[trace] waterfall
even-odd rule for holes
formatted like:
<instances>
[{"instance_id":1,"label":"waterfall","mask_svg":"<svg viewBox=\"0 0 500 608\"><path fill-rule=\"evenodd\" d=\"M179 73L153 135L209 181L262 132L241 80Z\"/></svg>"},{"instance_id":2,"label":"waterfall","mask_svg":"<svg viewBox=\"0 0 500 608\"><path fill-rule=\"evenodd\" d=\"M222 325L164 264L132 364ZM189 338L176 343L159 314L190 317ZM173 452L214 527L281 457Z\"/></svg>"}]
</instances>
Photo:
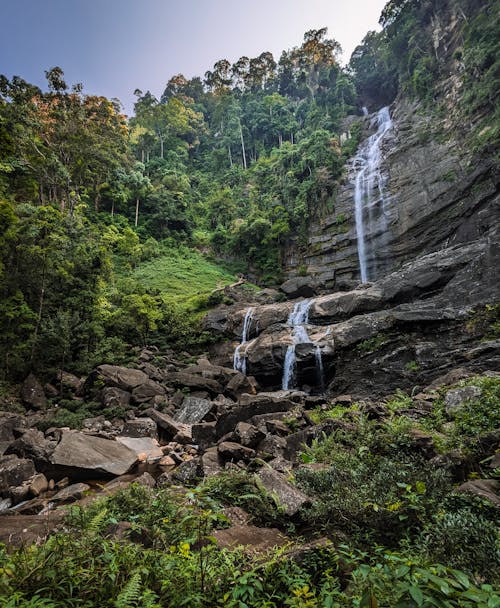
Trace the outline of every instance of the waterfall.
<instances>
[{"instance_id":1,"label":"waterfall","mask_svg":"<svg viewBox=\"0 0 500 608\"><path fill-rule=\"evenodd\" d=\"M386 199L384 192L384 180L380 172L381 156L381 146L384 136L392 126L392 122L388 106L380 109L372 121L377 126L377 130L365 143L360 149L354 160L354 166L359 167L355 180L355 190L354 195L357 242L361 281L365 282L373 277L372 269L367 266L369 262L374 262L376 255L372 241L375 230L385 233L387 229L387 223L385 219Z\"/></svg>"},{"instance_id":2,"label":"waterfall","mask_svg":"<svg viewBox=\"0 0 500 608\"><path fill-rule=\"evenodd\" d=\"M311 341L304 326L308 321L309 309L313 300L303 300L294 304L294 307L287 320L287 325L292 327L292 337L293 343L288 346L285 357L283 372L282 386L283 390L288 390L294 387L296 377L296 363L295 348L298 343L310 343Z\"/></svg>"},{"instance_id":3,"label":"waterfall","mask_svg":"<svg viewBox=\"0 0 500 608\"><path fill-rule=\"evenodd\" d=\"M234 352L233 361L233 368L237 371L239 371L245 375L247 371L247 365L246 352L241 353L241 349L248 341L253 315L255 309L252 307L250 307L245 314L242 332L242 339L240 344L236 348Z\"/></svg>"},{"instance_id":4,"label":"waterfall","mask_svg":"<svg viewBox=\"0 0 500 608\"><path fill-rule=\"evenodd\" d=\"M315 353L316 367L318 375L320 389L323 394L325 391L325 384L324 367L323 365L321 349L319 345L316 345L315 349Z\"/></svg>"}]
</instances>

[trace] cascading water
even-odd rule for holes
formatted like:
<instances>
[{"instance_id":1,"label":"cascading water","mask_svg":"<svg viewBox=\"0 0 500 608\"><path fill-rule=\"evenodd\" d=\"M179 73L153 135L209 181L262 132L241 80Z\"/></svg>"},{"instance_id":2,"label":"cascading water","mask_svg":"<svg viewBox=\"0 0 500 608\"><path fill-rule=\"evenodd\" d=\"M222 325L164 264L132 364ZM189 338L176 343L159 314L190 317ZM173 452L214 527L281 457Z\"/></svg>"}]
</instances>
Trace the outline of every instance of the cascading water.
<instances>
[{"instance_id":1,"label":"cascading water","mask_svg":"<svg viewBox=\"0 0 500 608\"><path fill-rule=\"evenodd\" d=\"M361 279L363 283L375 277L373 269L376 258L376 252L371 238L366 238L378 232L386 235L387 223L385 216L387 199L384 193L385 181L382 176L380 168L381 160L381 145L385 135L392 128L392 123L388 106L380 109L372 121L376 124L377 130L360 149L354 160L354 167L359 167L355 179L355 190L354 195L357 244Z\"/></svg>"},{"instance_id":2,"label":"cascading water","mask_svg":"<svg viewBox=\"0 0 500 608\"><path fill-rule=\"evenodd\" d=\"M304 326L308 321L309 309L313 300L303 300L296 303L287 320L287 325L292 327L292 337L293 343L288 346L285 356L282 384L283 390L288 390L294 387L296 372L296 363L295 348L298 343L310 343L311 341Z\"/></svg>"},{"instance_id":3,"label":"cascading water","mask_svg":"<svg viewBox=\"0 0 500 608\"><path fill-rule=\"evenodd\" d=\"M255 309L252 307L250 307L245 314L242 332L242 339L240 344L236 347L233 358L233 368L238 371L246 375L247 369L247 365L246 352L241 353L241 349L248 341L252 320Z\"/></svg>"}]
</instances>

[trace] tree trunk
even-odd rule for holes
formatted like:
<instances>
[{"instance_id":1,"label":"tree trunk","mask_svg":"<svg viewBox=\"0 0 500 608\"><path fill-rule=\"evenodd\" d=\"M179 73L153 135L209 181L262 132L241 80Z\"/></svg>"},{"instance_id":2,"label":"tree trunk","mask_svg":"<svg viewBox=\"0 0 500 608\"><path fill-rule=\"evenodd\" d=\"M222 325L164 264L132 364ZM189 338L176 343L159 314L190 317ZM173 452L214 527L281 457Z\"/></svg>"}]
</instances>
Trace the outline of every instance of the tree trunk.
<instances>
[{"instance_id":1,"label":"tree trunk","mask_svg":"<svg viewBox=\"0 0 500 608\"><path fill-rule=\"evenodd\" d=\"M230 165L230 169L231 168L233 167L233 163L231 149L230 145L228 145L228 153Z\"/></svg>"},{"instance_id":2,"label":"tree trunk","mask_svg":"<svg viewBox=\"0 0 500 608\"><path fill-rule=\"evenodd\" d=\"M246 154L244 140L243 135L241 122L239 118L238 119L238 120L240 135L241 142L242 152L243 165L245 170L247 169Z\"/></svg>"},{"instance_id":3,"label":"tree trunk","mask_svg":"<svg viewBox=\"0 0 500 608\"><path fill-rule=\"evenodd\" d=\"M140 201L138 197L136 200L135 219L135 227L139 226L138 225L139 209Z\"/></svg>"}]
</instances>

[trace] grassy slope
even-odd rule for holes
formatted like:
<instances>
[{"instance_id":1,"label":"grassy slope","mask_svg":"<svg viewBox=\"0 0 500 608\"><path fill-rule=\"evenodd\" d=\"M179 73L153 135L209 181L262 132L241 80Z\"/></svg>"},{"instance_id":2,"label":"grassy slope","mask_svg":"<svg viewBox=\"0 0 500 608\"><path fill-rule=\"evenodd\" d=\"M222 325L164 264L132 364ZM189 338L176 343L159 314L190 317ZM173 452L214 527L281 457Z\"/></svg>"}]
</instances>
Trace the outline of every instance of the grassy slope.
<instances>
[{"instance_id":1,"label":"grassy slope","mask_svg":"<svg viewBox=\"0 0 500 608\"><path fill-rule=\"evenodd\" d=\"M147 289L157 289L170 299L184 302L194 296L210 294L214 290L234 282L238 279L230 270L215 262L210 260L195 250L171 250L151 260L141 263L133 270L127 273L128 277ZM118 276L123 275L119 270Z\"/></svg>"}]
</instances>

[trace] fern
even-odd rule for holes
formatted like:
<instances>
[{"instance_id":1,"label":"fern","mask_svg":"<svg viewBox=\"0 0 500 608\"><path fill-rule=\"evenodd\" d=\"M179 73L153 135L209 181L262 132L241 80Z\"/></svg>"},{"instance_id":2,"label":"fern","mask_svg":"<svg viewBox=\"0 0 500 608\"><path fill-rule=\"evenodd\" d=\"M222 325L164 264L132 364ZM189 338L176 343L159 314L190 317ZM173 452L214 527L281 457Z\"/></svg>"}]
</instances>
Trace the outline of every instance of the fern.
<instances>
[{"instance_id":1,"label":"fern","mask_svg":"<svg viewBox=\"0 0 500 608\"><path fill-rule=\"evenodd\" d=\"M120 593L114 604L115 608L134 608L139 600L141 595L141 585L142 581L140 571L135 571Z\"/></svg>"},{"instance_id":2,"label":"fern","mask_svg":"<svg viewBox=\"0 0 500 608\"><path fill-rule=\"evenodd\" d=\"M108 509L105 507L96 513L96 515L88 522L87 529L90 534L94 535L100 532L108 515Z\"/></svg>"}]
</instances>

